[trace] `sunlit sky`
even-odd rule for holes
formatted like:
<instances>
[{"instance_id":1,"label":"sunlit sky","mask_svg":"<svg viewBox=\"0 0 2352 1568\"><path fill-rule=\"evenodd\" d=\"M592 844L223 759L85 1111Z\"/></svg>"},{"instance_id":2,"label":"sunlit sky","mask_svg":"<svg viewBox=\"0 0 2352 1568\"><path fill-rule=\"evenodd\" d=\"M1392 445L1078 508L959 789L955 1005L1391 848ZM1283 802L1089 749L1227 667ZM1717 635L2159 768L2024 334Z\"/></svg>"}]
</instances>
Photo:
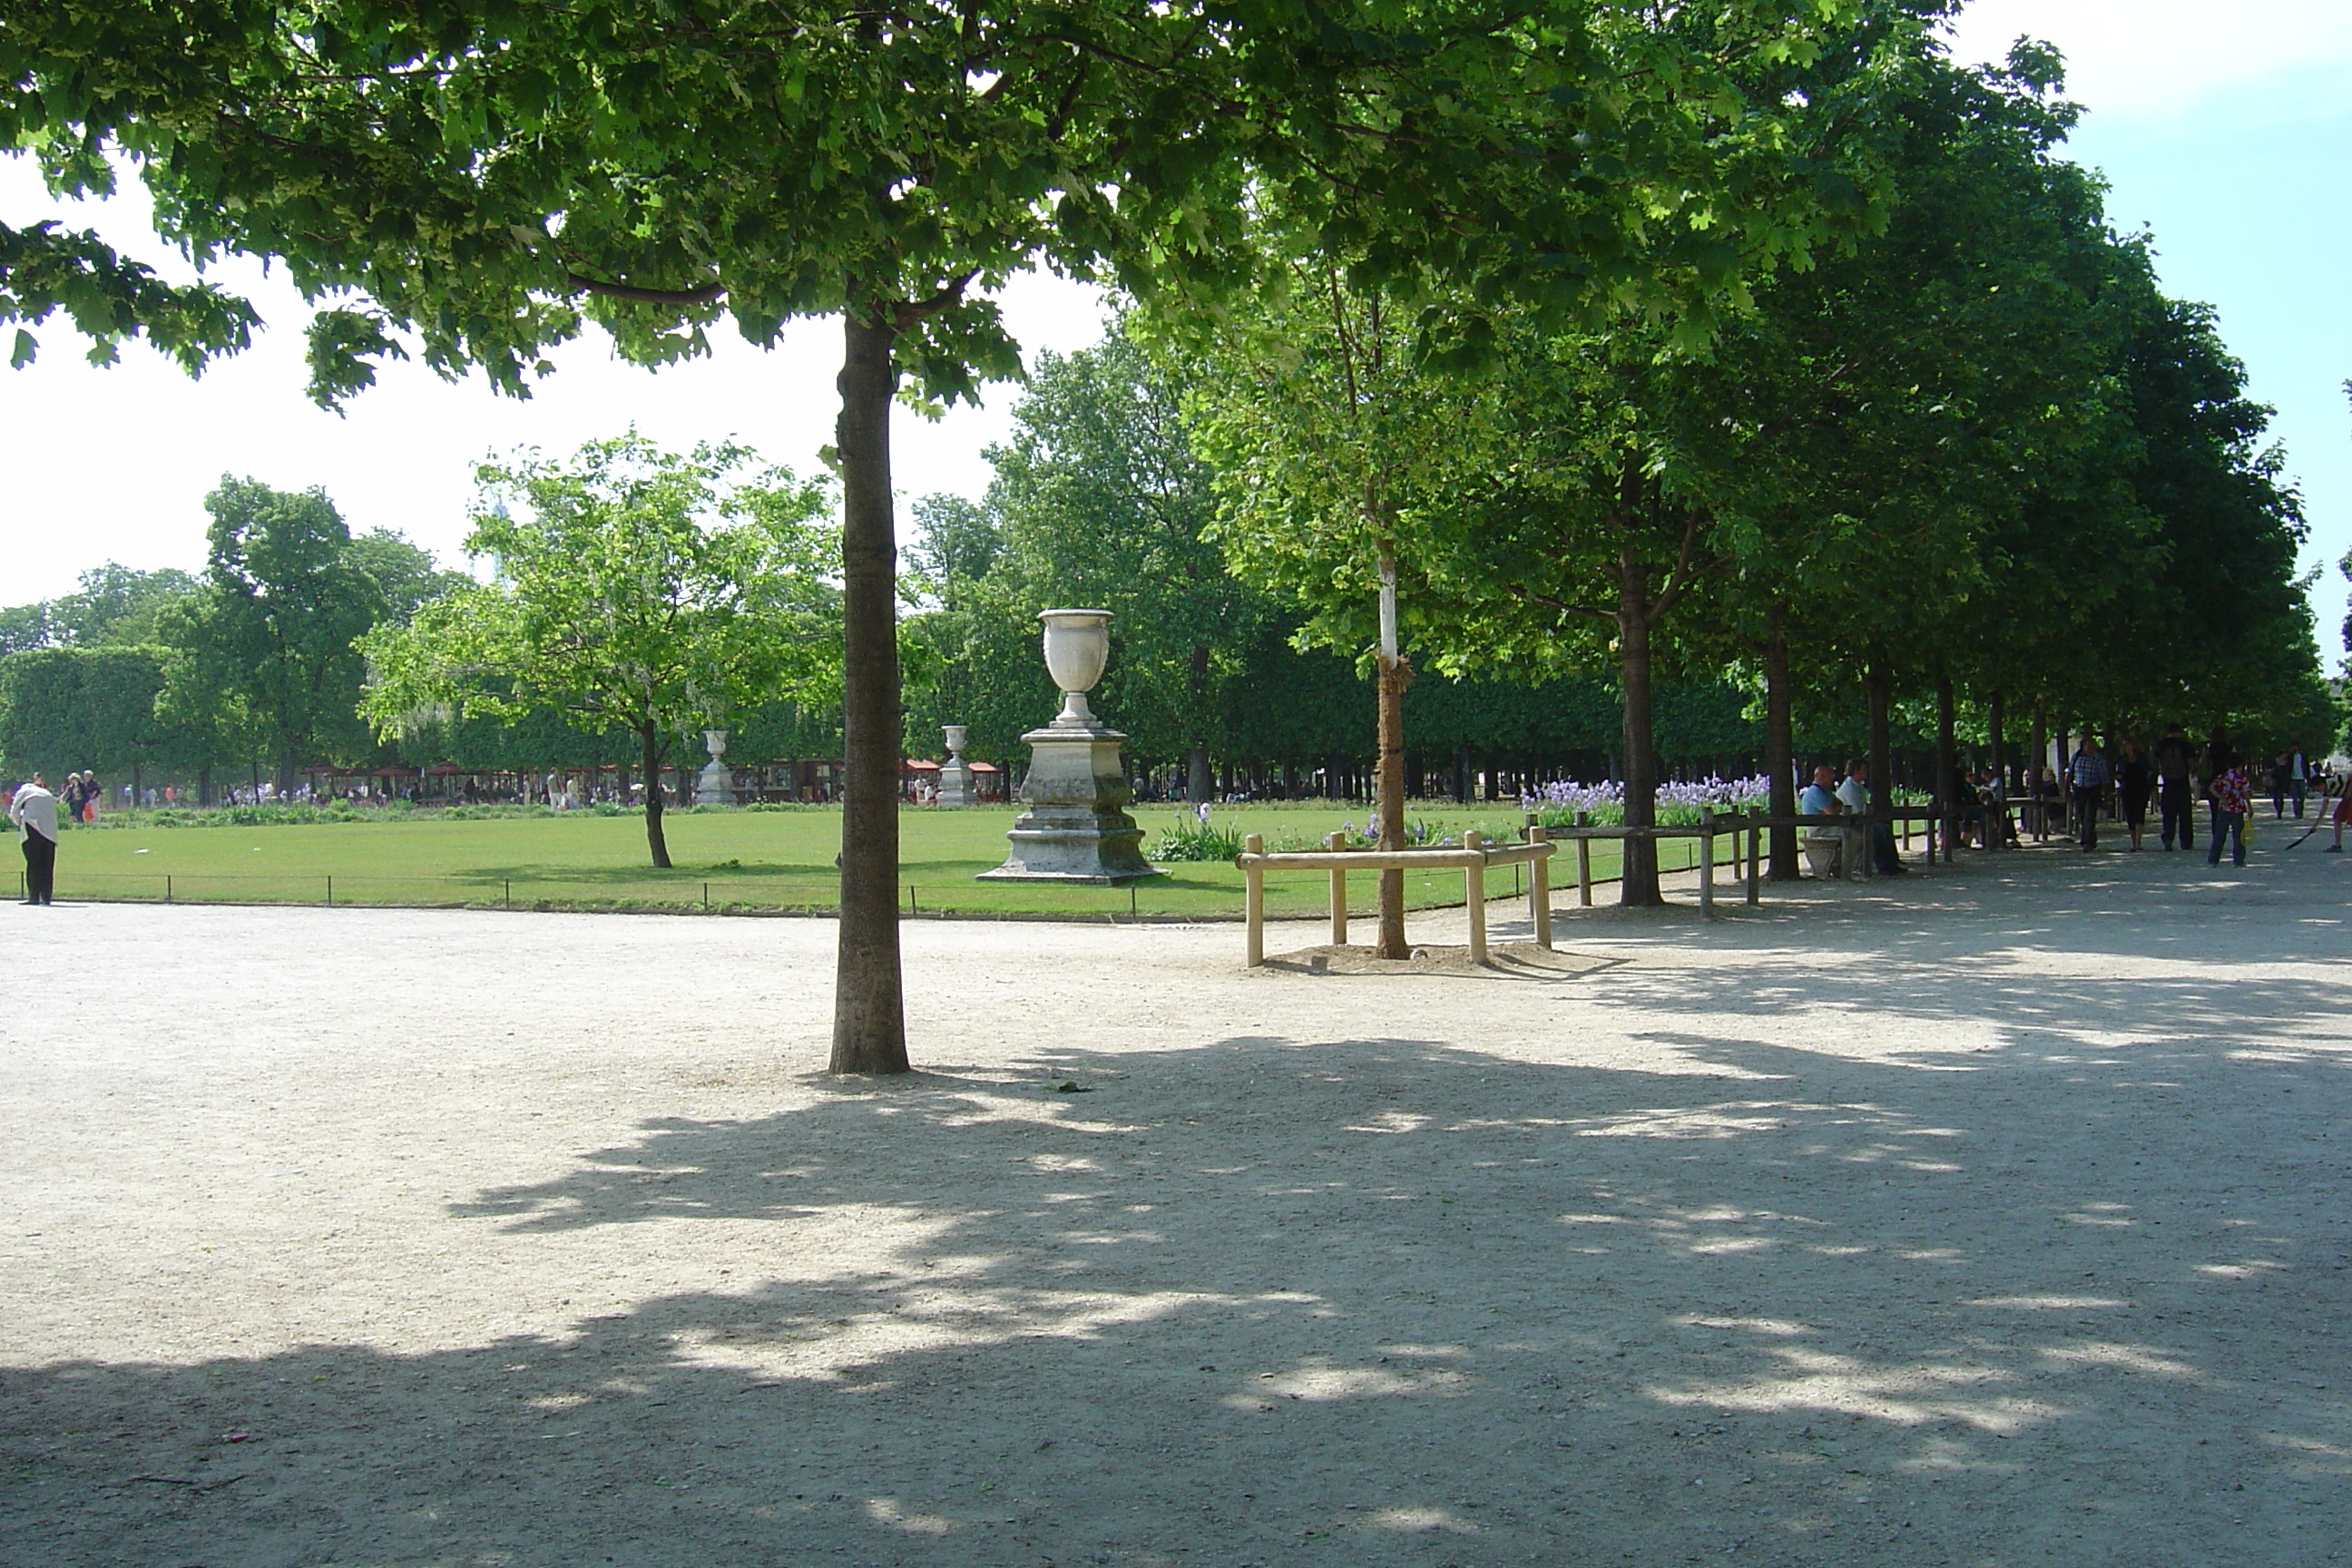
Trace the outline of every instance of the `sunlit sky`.
<instances>
[{"instance_id":1,"label":"sunlit sky","mask_svg":"<svg viewBox=\"0 0 2352 1568\"><path fill-rule=\"evenodd\" d=\"M355 528L394 527L456 563L476 460L524 445L556 452L633 425L668 445L732 435L804 471L831 435L838 324L803 321L765 353L728 339L709 360L648 374L620 363L604 344L584 340L552 356L561 367L527 403L495 396L478 379L452 385L413 364L394 365L339 419L304 399L299 298L256 268L229 266L213 276L251 296L270 325L253 349L193 382L154 353L135 346L110 370L88 367L68 328L52 321L35 366L0 374L5 507L0 605L69 591L80 571L109 558L137 567L200 567L204 555L203 495L226 472L290 489L323 486ZM2332 565L2352 547L2352 419L2341 384L2352 370L2352 4L2338 0L1976 0L1953 29L1959 58L1995 58L2021 33L2053 42L2070 61L2069 92L2088 110L2072 153L2109 178L2111 216L2120 228L2152 232L2167 291L2217 306L2223 335L2249 368L2252 393L2279 410L2274 428L2314 525L2305 564L2327 566L2313 594L2331 668L2340 656L2345 584ZM894 436L899 491L979 493L989 479L983 448L1003 437L1015 388L932 425L902 411ZM90 228L170 274L134 198L78 207L53 203L21 160L0 160L0 214L16 225L52 216ZM1048 277L1023 279L1004 296L1009 321L1028 350L1078 348L1099 335L1100 302L1089 290Z\"/></svg>"}]
</instances>

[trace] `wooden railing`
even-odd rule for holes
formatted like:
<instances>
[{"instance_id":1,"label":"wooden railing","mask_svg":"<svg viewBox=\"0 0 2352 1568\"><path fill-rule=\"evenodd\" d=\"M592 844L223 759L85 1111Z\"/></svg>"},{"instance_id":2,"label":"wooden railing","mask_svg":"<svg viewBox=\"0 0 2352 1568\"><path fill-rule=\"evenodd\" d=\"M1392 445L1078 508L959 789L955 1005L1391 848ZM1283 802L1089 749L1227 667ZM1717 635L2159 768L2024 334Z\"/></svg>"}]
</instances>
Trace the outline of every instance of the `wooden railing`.
<instances>
[{"instance_id":1,"label":"wooden railing","mask_svg":"<svg viewBox=\"0 0 2352 1568\"><path fill-rule=\"evenodd\" d=\"M1543 827L1530 825L1524 843L1489 845L1475 829L1464 834L1461 847L1392 850L1345 848L1343 834L1329 835L1324 849L1265 852L1262 835L1249 835L1236 861L1245 876L1246 963L1253 968L1264 963L1264 874L1268 869L1325 869L1330 877L1331 943L1343 947L1348 942L1349 909L1346 879L1350 872L1462 869L1465 877L1470 956L1475 964L1487 962L1485 879L1487 869L1523 863L1528 865L1530 911L1538 945L1551 947L1549 861L1557 849Z\"/></svg>"},{"instance_id":2,"label":"wooden railing","mask_svg":"<svg viewBox=\"0 0 2352 1568\"><path fill-rule=\"evenodd\" d=\"M1485 875L1489 868L1523 863L1528 864L1530 916L1538 945L1552 947L1549 860L1562 841L1576 846L1580 905L1592 905L1592 842L1696 838L1699 904L1704 915L1713 915L1716 900L1717 839L1747 835L1744 858L1736 847L1730 864L1737 869L1744 858L1744 902L1759 903L1764 832L1778 827L1809 829L1830 826L1864 835L1877 826L1899 830L1902 847L1910 847L1913 824L1925 824L1926 863L1934 864L1941 843L1946 859L1951 851L1937 807L1922 805L1835 816L1774 816L1761 813L1722 815L1703 808L1698 824L1634 827L1591 825L1580 811L1573 826L1547 831L1528 812L1522 843L1490 844L1475 830L1465 833L1462 847L1391 850L1344 848L1344 834L1332 833L1322 849L1265 852L1262 835L1249 835L1235 862L1244 873L1247 964L1254 968L1264 963L1264 875L1266 870L1323 869L1330 876L1330 942L1346 946L1349 922L1347 877L1350 872L1463 869L1471 959L1478 964L1487 962Z\"/></svg>"}]
</instances>

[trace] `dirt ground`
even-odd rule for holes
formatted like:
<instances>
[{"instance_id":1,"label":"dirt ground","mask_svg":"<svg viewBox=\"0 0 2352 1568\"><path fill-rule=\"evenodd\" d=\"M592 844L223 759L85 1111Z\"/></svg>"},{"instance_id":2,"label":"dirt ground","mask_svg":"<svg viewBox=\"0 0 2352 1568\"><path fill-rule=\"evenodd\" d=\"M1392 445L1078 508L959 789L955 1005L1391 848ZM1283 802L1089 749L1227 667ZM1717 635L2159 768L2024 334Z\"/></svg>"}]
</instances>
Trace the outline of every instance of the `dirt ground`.
<instances>
[{"instance_id":1,"label":"dirt ground","mask_svg":"<svg viewBox=\"0 0 2352 1568\"><path fill-rule=\"evenodd\" d=\"M1 909L0 1132L11 1160L0 1243L0 1563L34 1568L306 1565L1374 1565L1627 1564L2294 1565L2352 1553L2347 862L2272 831L2243 872L2179 856L2031 850L1855 888L1772 889L1761 910L1562 913L1557 958L1514 948L1486 974L1444 958L1461 914L1416 920L1433 958L1391 974L1307 962L1321 927L1276 931L1296 963L1244 973L1240 930L918 922L905 930L917 1077L887 1085L825 1079L832 927L812 921L116 906Z\"/></svg>"}]
</instances>

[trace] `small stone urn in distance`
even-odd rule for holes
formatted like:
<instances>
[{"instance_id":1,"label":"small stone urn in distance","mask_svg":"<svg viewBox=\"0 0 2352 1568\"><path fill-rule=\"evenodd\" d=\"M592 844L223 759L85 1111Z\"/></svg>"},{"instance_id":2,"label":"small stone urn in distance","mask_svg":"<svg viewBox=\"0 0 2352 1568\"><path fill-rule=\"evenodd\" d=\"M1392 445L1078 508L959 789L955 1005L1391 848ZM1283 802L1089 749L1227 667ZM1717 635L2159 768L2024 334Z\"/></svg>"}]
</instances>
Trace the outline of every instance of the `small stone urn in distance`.
<instances>
[{"instance_id":1,"label":"small stone urn in distance","mask_svg":"<svg viewBox=\"0 0 2352 1568\"><path fill-rule=\"evenodd\" d=\"M703 735L709 760L700 772L695 796L695 805L732 805L736 803L731 770L719 760L727 748L728 731L721 730L706 730Z\"/></svg>"},{"instance_id":2,"label":"small stone urn in distance","mask_svg":"<svg viewBox=\"0 0 2352 1568\"><path fill-rule=\"evenodd\" d=\"M1019 797L1027 808L1008 832L1012 848L1004 864L981 879L1113 884L1159 874L1140 856L1141 829L1122 809L1131 796L1119 751L1125 736L1098 723L1086 695L1099 681L1108 659L1110 611L1058 608L1040 613L1048 672L1065 695L1061 711L1049 725L1023 735L1034 756Z\"/></svg>"},{"instance_id":3,"label":"small stone urn in distance","mask_svg":"<svg viewBox=\"0 0 2352 1568\"><path fill-rule=\"evenodd\" d=\"M967 738L967 726L948 725L942 727L950 756L940 770L937 803L940 806L971 806L976 802L972 773L961 755Z\"/></svg>"}]
</instances>

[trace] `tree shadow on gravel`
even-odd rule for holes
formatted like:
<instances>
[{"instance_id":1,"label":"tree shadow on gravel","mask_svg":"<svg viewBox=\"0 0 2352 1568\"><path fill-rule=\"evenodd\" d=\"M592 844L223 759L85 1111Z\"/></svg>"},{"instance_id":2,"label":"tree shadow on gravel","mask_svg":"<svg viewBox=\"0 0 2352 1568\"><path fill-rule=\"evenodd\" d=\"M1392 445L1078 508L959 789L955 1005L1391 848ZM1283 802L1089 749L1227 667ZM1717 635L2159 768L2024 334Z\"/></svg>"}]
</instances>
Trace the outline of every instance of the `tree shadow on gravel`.
<instances>
[{"instance_id":1,"label":"tree shadow on gravel","mask_svg":"<svg viewBox=\"0 0 2352 1568\"><path fill-rule=\"evenodd\" d=\"M592 1232L614 1263L708 1245L696 1226L725 1224L742 1287L656 1296L569 1331L405 1355L331 1344L182 1365L68 1363L0 1373L0 1560L28 1564L1112 1564L1942 1563L2320 1563L2349 1535L2342 1373L2344 1178L2306 1064L2251 1062L2176 1041L2174 1072L2207 1071L2263 1121L2224 1192L2149 1182L2134 1163L2242 1133L2210 1096L2141 1145L2118 1135L2070 1161L2062 1134L2150 1091L2135 1064L2020 1056L2005 1076L1839 1059L1759 1040L1664 1037L1689 1058L1674 1074L1521 1062L1426 1040L1229 1038L1187 1052L1039 1055L1021 1082L954 1068L907 1087L837 1089L779 1114L736 1121L665 1120L538 1183L480 1193L448 1216L454 1270L534 1233Z\"/></svg>"}]
</instances>

